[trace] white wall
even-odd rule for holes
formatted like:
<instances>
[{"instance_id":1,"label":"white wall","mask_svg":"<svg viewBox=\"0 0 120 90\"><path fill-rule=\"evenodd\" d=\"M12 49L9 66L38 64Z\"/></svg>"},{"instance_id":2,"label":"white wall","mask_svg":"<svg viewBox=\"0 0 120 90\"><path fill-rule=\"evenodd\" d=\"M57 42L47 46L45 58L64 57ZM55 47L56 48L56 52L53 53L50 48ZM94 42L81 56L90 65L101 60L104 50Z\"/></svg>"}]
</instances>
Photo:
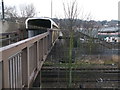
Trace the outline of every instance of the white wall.
<instances>
[{"instance_id":1,"label":"white wall","mask_svg":"<svg viewBox=\"0 0 120 90\"><path fill-rule=\"evenodd\" d=\"M0 33L4 33L8 32L17 31L18 29L18 24L14 22L2 21L0 21Z\"/></svg>"}]
</instances>

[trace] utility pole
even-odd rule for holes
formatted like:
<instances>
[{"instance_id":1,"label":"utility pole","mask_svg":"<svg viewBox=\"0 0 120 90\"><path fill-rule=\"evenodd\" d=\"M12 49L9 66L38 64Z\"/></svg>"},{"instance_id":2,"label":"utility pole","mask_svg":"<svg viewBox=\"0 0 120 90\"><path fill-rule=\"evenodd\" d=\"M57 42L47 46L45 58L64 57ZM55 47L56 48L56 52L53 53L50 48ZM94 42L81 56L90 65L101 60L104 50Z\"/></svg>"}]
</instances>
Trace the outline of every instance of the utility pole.
<instances>
[{"instance_id":1,"label":"utility pole","mask_svg":"<svg viewBox=\"0 0 120 90\"><path fill-rule=\"evenodd\" d=\"M51 1L51 19L52 17L52 0Z\"/></svg>"},{"instance_id":2,"label":"utility pole","mask_svg":"<svg viewBox=\"0 0 120 90\"><path fill-rule=\"evenodd\" d=\"M4 16L4 4L3 0L2 1L2 19L3 21L5 17Z\"/></svg>"}]
</instances>

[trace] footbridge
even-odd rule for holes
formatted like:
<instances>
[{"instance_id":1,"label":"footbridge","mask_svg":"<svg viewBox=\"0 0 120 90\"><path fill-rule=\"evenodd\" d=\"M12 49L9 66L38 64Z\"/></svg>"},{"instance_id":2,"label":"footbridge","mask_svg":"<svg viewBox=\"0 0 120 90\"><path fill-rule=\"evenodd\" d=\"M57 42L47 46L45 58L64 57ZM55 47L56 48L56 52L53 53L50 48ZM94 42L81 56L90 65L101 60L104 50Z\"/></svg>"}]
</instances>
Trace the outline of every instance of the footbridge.
<instances>
[{"instance_id":1,"label":"footbridge","mask_svg":"<svg viewBox=\"0 0 120 90\"><path fill-rule=\"evenodd\" d=\"M41 69L41 68L43 64L46 59L47 56L51 50L58 38L59 31L58 29L54 29L48 28L44 33L36 35L12 44L5 46L1 48L0 49L0 83L0 89L5 88L22 88L26 87L28 88L32 87L32 85L38 74Z\"/></svg>"}]
</instances>

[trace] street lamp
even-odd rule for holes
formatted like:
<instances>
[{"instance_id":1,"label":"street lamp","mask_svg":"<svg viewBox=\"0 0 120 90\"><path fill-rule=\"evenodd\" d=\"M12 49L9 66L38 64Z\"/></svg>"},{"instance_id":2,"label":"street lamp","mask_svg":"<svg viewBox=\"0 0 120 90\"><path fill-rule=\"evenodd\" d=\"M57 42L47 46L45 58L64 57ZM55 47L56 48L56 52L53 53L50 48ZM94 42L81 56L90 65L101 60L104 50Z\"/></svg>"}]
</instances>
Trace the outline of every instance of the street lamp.
<instances>
[{"instance_id":1,"label":"street lamp","mask_svg":"<svg viewBox=\"0 0 120 90\"><path fill-rule=\"evenodd\" d=\"M4 16L4 4L3 0L2 1L2 19L3 21L5 17Z\"/></svg>"},{"instance_id":2,"label":"street lamp","mask_svg":"<svg viewBox=\"0 0 120 90\"><path fill-rule=\"evenodd\" d=\"M52 17L52 0L51 1L51 19Z\"/></svg>"}]
</instances>

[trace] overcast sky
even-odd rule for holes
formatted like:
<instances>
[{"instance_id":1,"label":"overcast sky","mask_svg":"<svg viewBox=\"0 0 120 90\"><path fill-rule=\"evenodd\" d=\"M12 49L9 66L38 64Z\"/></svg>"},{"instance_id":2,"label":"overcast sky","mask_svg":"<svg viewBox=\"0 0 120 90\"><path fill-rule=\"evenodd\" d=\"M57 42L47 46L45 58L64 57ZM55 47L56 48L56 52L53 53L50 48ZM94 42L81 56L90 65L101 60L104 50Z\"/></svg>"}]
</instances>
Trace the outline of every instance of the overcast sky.
<instances>
[{"instance_id":1,"label":"overcast sky","mask_svg":"<svg viewBox=\"0 0 120 90\"><path fill-rule=\"evenodd\" d=\"M78 6L80 15L79 16L80 18L84 18L82 16L90 14L92 18L92 19L97 20L110 20L114 19L117 20L118 18L118 3L120 0L77 0L78 4L77 2ZM43 17L41 16L47 17L51 17L51 5L51 0L4 0L5 5L13 6L17 6L19 8L20 5L25 4L31 4L31 3L35 6L38 18L39 17ZM64 18L63 3L69 2L72 0L52 0L53 4L53 15L52 17L63 18Z\"/></svg>"}]
</instances>

